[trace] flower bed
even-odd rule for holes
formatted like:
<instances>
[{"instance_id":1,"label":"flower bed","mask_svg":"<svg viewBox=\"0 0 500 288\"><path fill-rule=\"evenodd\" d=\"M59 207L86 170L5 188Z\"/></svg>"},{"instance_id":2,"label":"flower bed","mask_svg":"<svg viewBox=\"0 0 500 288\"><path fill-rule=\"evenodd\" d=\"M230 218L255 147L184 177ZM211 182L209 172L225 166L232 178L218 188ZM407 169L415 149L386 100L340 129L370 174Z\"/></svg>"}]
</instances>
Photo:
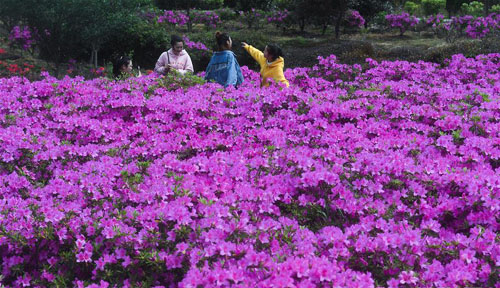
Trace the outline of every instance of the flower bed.
<instances>
[{"instance_id":1,"label":"flower bed","mask_svg":"<svg viewBox=\"0 0 500 288\"><path fill-rule=\"evenodd\" d=\"M19 77L0 78L1 119L0 140L0 262L3 285L18 286L161 287L233 286L238 287L415 287L492 286L499 281L500 249L498 233L500 142L500 53L469 59L457 54L443 67L430 63L378 62L368 59L368 68L336 64L335 57L323 59L313 69L301 68L285 71L291 86L259 89L259 75L242 67L247 81L237 90L207 83L186 89L170 90L152 75L115 82L105 79L66 78L60 81L47 75L43 81L31 82Z\"/></svg>"}]
</instances>

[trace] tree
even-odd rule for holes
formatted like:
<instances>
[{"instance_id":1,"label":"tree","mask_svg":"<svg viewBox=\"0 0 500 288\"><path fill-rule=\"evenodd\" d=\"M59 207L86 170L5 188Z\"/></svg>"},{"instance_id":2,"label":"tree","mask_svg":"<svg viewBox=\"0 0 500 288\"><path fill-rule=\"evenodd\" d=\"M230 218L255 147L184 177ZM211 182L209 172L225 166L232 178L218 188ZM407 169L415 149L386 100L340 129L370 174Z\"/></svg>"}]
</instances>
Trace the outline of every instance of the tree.
<instances>
[{"instance_id":1,"label":"tree","mask_svg":"<svg viewBox=\"0 0 500 288\"><path fill-rule=\"evenodd\" d=\"M353 0L349 8L356 10L364 17L365 21L365 26L374 19L375 15L380 12L387 11L391 9L391 1L387 0Z\"/></svg>"},{"instance_id":2,"label":"tree","mask_svg":"<svg viewBox=\"0 0 500 288\"><path fill-rule=\"evenodd\" d=\"M446 0L446 3L445 8L447 11L449 16L455 15L460 9L463 3L469 3L473 0Z\"/></svg>"},{"instance_id":3,"label":"tree","mask_svg":"<svg viewBox=\"0 0 500 288\"><path fill-rule=\"evenodd\" d=\"M252 8L257 9L264 10L268 9L272 6L273 2L274 1L268 0L240 0L236 1L236 8L241 11L248 11L252 9Z\"/></svg>"},{"instance_id":4,"label":"tree","mask_svg":"<svg viewBox=\"0 0 500 288\"><path fill-rule=\"evenodd\" d=\"M0 7L0 23L2 23L4 27L7 31L11 31L14 26L17 25L21 17L23 9L22 10L23 3L18 0L2 0Z\"/></svg>"},{"instance_id":5,"label":"tree","mask_svg":"<svg viewBox=\"0 0 500 288\"><path fill-rule=\"evenodd\" d=\"M14 5L14 8L2 6L1 12L12 10L20 11L12 21L22 22L38 32L40 56L55 63L57 69L63 61L80 56L90 49L94 65L97 65L97 52L109 37L127 37L127 27L133 25L134 21L139 21L138 11L150 6L151 2L147 0L25 0L16 2L9 0L5 0L8 5Z\"/></svg>"},{"instance_id":6,"label":"tree","mask_svg":"<svg viewBox=\"0 0 500 288\"><path fill-rule=\"evenodd\" d=\"M84 45L91 50L91 62L96 68L98 65L98 52L107 40L117 35L125 34L128 26L134 26L138 19L137 15L129 12L135 10L136 14L139 5L147 6L148 1L133 1L129 0L125 1L111 1L89 0L80 0L85 6L81 7L80 12L84 15L93 15L93 18L86 17L82 19L84 28L81 32L82 40L88 45Z\"/></svg>"},{"instance_id":7,"label":"tree","mask_svg":"<svg viewBox=\"0 0 500 288\"><path fill-rule=\"evenodd\" d=\"M446 1L444 0L422 0L422 7L425 15L434 15L438 13L443 8L445 8Z\"/></svg>"},{"instance_id":8,"label":"tree","mask_svg":"<svg viewBox=\"0 0 500 288\"><path fill-rule=\"evenodd\" d=\"M340 26L352 0L296 0L294 1L285 1L288 3L293 3L293 14L299 23L302 32L306 23L307 22L314 23L322 27L324 33L330 24L335 24L335 34L337 38L339 38L340 32Z\"/></svg>"},{"instance_id":9,"label":"tree","mask_svg":"<svg viewBox=\"0 0 500 288\"><path fill-rule=\"evenodd\" d=\"M490 9L491 9L493 5L500 4L500 0L483 0L484 8L484 16L486 16L490 13Z\"/></svg>"}]
</instances>

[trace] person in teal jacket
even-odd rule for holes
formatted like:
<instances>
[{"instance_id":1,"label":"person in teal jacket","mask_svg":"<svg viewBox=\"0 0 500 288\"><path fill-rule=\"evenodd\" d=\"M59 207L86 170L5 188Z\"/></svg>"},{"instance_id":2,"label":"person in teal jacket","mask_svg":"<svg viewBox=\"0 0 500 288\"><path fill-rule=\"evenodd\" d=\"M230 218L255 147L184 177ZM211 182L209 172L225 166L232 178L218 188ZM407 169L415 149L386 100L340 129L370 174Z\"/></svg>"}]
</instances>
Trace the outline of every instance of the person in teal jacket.
<instances>
[{"instance_id":1,"label":"person in teal jacket","mask_svg":"<svg viewBox=\"0 0 500 288\"><path fill-rule=\"evenodd\" d=\"M215 36L217 41L218 51L214 53L206 69L205 80L209 81L212 80L226 87L230 85L237 87L244 82L240 66L234 54L231 50L232 46L232 40L229 35L218 31Z\"/></svg>"}]
</instances>

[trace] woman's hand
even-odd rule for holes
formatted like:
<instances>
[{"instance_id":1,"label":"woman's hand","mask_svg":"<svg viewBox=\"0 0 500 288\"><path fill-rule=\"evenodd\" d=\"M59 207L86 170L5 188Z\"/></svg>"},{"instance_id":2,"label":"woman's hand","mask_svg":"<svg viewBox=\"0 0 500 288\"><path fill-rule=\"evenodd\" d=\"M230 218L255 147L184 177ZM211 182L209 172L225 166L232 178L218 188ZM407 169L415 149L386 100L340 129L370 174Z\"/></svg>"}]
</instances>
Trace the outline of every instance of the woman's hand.
<instances>
[{"instance_id":1,"label":"woman's hand","mask_svg":"<svg viewBox=\"0 0 500 288\"><path fill-rule=\"evenodd\" d=\"M167 64L165 69L168 71L173 70L178 70L171 64Z\"/></svg>"},{"instance_id":2,"label":"woman's hand","mask_svg":"<svg viewBox=\"0 0 500 288\"><path fill-rule=\"evenodd\" d=\"M244 48L249 45L245 42L241 42L243 48Z\"/></svg>"}]
</instances>

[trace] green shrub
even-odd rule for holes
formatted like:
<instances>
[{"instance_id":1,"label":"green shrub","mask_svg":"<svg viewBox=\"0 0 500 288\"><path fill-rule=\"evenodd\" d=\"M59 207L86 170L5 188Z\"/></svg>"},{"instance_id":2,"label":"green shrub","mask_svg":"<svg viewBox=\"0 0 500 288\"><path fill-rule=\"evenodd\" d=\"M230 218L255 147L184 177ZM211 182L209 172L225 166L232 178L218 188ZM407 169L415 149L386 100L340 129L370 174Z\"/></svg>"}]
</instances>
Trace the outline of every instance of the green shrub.
<instances>
[{"instance_id":1,"label":"green shrub","mask_svg":"<svg viewBox=\"0 0 500 288\"><path fill-rule=\"evenodd\" d=\"M414 2L410 1L407 1L404 6L404 10L410 14L414 15L419 13L418 12L420 11L421 7L420 5Z\"/></svg>"},{"instance_id":2,"label":"green shrub","mask_svg":"<svg viewBox=\"0 0 500 288\"><path fill-rule=\"evenodd\" d=\"M480 2L476 1L474 1L470 3L469 4L465 3L462 4L461 9L462 13L466 15L471 15L477 17L482 16L482 15L484 11L484 4Z\"/></svg>"},{"instance_id":3,"label":"green shrub","mask_svg":"<svg viewBox=\"0 0 500 288\"><path fill-rule=\"evenodd\" d=\"M481 40L466 40L458 41L455 43L438 47L435 47L427 50L425 57L423 57L423 60L440 64L444 64L446 59L451 59L452 55L457 54L462 54L467 57L471 58L481 54L497 53L500 48L500 41L493 38L485 38Z\"/></svg>"},{"instance_id":4,"label":"green shrub","mask_svg":"<svg viewBox=\"0 0 500 288\"><path fill-rule=\"evenodd\" d=\"M440 12L440 10L444 9L446 5L446 0L422 0L422 8L425 15L432 15L436 14Z\"/></svg>"},{"instance_id":5,"label":"green shrub","mask_svg":"<svg viewBox=\"0 0 500 288\"><path fill-rule=\"evenodd\" d=\"M379 25L382 26L386 25L386 21L385 16L389 14L389 13L385 11L382 11L378 13L374 16L373 22L375 25Z\"/></svg>"},{"instance_id":6,"label":"green shrub","mask_svg":"<svg viewBox=\"0 0 500 288\"><path fill-rule=\"evenodd\" d=\"M500 4L496 4L498 5L493 5L490 10L490 12L495 13L500 13Z\"/></svg>"},{"instance_id":7,"label":"green shrub","mask_svg":"<svg viewBox=\"0 0 500 288\"><path fill-rule=\"evenodd\" d=\"M217 9L222 7L224 3L224 0L205 0L197 2L199 3L196 6L196 8L204 10L210 10Z\"/></svg>"},{"instance_id":8,"label":"green shrub","mask_svg":"<svg viewBox=\"0 0 500 288\"><path fill-rule=\"evenodd\" d=\"M141 21L130 27L121 33L128 36L124 39L123 35L117 38L113 37L108 40L105 46L102 47L101 56L106 59L113 59L117 56L122 55L131 55L135 66L135 64L147 69L153 68L160 54L170 48L170 38L171 32L166 31L162 26L155 22L149 23L146 21Z\"/></svg>"},{"instance_id":9,"label":"green shrub","mask_svg":"<svg viewBox=\"0 0 500 288\"><path fill-rule=\"evenodd\" d=\"M174 70L166 75L157 79L157 85L151 86L148 92L151 92L158 88L164 88L170 91L181 89L185 90L189 88L194 86L199 85L206 83L206 81L202 78L187 72L184 76Z\"/></svg>"},{"instance_id":10,"label":"green shrub","mask_svg":"<svg viewBox=\"0 0 500 288\"><path fill-rule=\"evenodd\" d=\"M214 11L224 23L226 21L235 20L239 15L233 9L227 8L223 8L215 10Z\"/></svg>"}]
</instances>

